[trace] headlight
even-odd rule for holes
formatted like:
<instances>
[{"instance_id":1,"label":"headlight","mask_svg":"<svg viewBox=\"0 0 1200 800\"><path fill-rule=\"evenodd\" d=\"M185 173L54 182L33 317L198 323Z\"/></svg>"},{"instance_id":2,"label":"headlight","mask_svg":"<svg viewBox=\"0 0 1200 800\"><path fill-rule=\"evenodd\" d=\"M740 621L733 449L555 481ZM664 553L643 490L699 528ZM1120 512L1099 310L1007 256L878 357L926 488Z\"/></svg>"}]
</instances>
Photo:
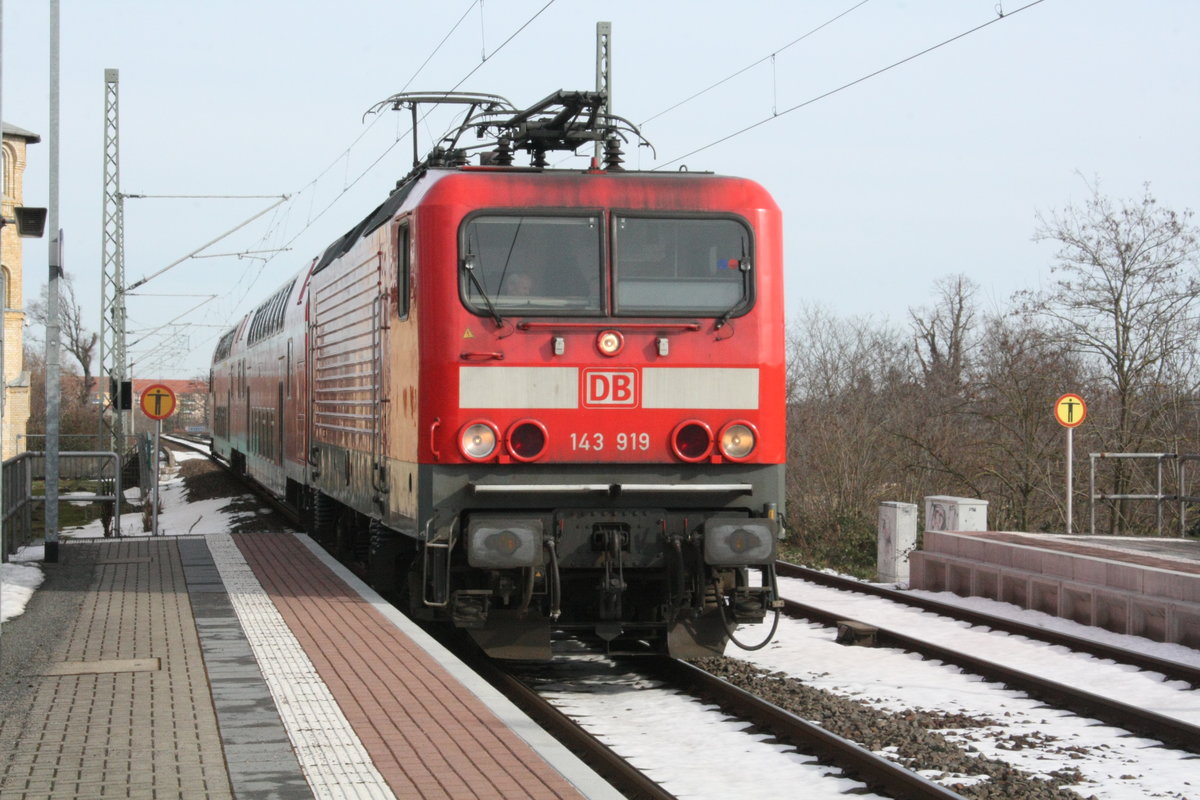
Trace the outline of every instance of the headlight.
<instances>
[{"instance_id":1,"label":"headlight","mask_svg":"<svg viewBox=\"0 0 1200 800\"><path fill-rule=\"evenodd\" d=\"M542 562L542 520L535 518L484 517L472 519L468 526L467 537L468 563L474 567L499 569L536 566Z\"/></svg>"},{"instance_id":2,"label":"headlight","mask_svg":"<svg viewBox=\"0 0 1200 800\"><path fill-rule=\"evenodd\" d=\"M462 454L467 458L474 461L481 461L490 457L495 451L498 439L497 431L490 423L482 422L473 422L464 427L461 432L459 443Z\"/></svg>"},{"instance_id":3,"label":"headlight","mask_svg":"<svg viewBox=\"0 0 1200 800\"><path fill-rule=\"evenodd\" d=\"M611 357L620 353L624 345L624 340L622 335L619 331L613 330L604 330L599 333L597 337L597 348L603 355Z\"/></svg>"},{"instance_id":4,"label":"headlight","mask_svg":"<svg viewBox=\"0 0 1200 800\"><path fill-rule=\"evenodd\" d=\"M706 521L704 527L704 557L707 564L718 566L766 565L775 561L778 528L777 521L763 518L713 518Z\"/></svg>"},{"instance_id":5,"label":"headlight","mask_svg":"<svg viewBox=\"0 0 1200 800\"><path fill-rule=\"evenodd\" d=\"M756 435L754 429L747 423L735 422L725 426L720 435L720 449L723 455L731 460L738 461L744 459L750 455L756 444Z\"/></svg>"}]
</instances>

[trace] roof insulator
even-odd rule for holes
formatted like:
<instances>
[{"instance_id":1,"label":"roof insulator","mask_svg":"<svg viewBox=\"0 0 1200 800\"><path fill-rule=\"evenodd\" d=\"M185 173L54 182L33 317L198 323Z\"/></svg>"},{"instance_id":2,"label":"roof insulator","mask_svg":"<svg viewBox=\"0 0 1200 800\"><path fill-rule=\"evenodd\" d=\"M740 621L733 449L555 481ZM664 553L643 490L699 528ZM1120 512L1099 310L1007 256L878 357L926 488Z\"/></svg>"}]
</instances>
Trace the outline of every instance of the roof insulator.
<instances>
[{"instance_id":1,"label":"roof insulator","mask_svg":"<svg viewBox=\"0 0 1200 800\"><path fill-rule=\"evenodd\" d=\"M623 153L621 149L620 139L617 137L609 137L605 142L604 157L605 171L625 171L622 166L623 160Z\"/></svg>"},{"instance_id":2,"label":"roof insulator","mask_svg":"<svg viewBox=\"0 0 1200 800\"><path fill-rule=\"evenodd\" d=\"M512 166L514 160L513 155L513 151L509 137L499 137L493 163L499 166Z\"/></svg>"}]
</instances>

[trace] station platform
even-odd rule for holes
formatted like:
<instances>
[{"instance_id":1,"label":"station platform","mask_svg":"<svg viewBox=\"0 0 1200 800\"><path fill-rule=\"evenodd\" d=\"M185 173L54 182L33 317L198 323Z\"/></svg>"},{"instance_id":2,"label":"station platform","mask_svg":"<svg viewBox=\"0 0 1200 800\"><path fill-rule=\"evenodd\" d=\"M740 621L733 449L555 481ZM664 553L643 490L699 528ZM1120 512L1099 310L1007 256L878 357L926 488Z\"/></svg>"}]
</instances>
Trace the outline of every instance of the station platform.
<instances>
[{"instance_id":1,"label":"station platform","mask_svg":"<svg viewBox=\"0 0 1200 800\"><path fill-rule=\"evenodd\" d=\"M50 615L31 608L27 624L3 626L5 666L20 673L6 685L0 731L0 796L7 800L112 798L543 798L620 798L607 783L305 536L273 533L65 541L38 594L61 610ZM14 649L18 637L43 637ZM14 666L15 649L28 653Z\"/></svg>"},{"instance_id":2,"label":"station platform","mask_svg":"<svg viewBox=\"0 0 1200 800\"><path fill-rule=\"evenodd\" d=\"M924 531L922 548L910 555L911 588L990 598L1116 632L1200 648L1200 541L1178 538L1172 539L995 532L954 532Z\"/></svg>"}]
</instances>

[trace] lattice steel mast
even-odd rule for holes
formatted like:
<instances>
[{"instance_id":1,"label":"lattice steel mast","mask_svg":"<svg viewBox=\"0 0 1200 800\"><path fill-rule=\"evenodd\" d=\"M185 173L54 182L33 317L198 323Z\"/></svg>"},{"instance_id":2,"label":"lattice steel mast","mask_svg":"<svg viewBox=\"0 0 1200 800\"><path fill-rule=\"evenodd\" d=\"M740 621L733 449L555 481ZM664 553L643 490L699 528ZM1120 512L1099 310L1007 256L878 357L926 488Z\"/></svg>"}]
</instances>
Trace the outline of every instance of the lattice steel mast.
<instances>
[{"instance_id":1,"label":"lattice steel mast","mask_svg":"<svg viewBox=\"0 0 1200 800\"><path fill-rule=\"evenodd\" d=\"M608 124L612 108L611 61L611 22L599 21L596 25L596 92L604 95L603 105L599 110L599 119L602 126ZM598 139L595 143L594 156L599 163L604 156L604 142Z\"/></svg>"},{"instance_id":2,"label":"lattice steel mast","mask_svg":"<svg viewBox=\"0 0 1200 800\"><path fill-rule=\"evenodd\" d=\"M119 173L119 97L117 69L105 69L105 119L103 160L102 279L101 296L100 375L110 378L109 402L114 411L109 426L114 450L120 454L125 451L124 420L120 401L122 387L126 372L126 317L124 285L123 198L120 192ZM100 425L102 436L106 422L102 414Z\"/></svg>"}]
</instances>

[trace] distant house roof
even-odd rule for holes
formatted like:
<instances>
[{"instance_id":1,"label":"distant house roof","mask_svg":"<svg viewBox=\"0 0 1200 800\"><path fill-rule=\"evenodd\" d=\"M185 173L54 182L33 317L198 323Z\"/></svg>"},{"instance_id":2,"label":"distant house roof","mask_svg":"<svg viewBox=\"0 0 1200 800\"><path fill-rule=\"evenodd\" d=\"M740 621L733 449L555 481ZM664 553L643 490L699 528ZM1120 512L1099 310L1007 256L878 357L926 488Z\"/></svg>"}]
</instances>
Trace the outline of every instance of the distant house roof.
<instances>
[{"instance_id":1,"label":"distant house roof","mask_svg":"<svg viewBox=\"0 0 1200 800\"><path fill-rule=\"evenodd\" d=\"M164 385L171 389L176 395L191 394L208 394L208 385L206 381L200 380L170 379L134 379L133 384L133 391L138 397L153 385ZM104 393L108 393L108 377L101 376L96 379L96 390ZM76 376L63 376L63 382L74 379L77 383L80 379Z\"/></svg>"},{"instance_id":2,"label":"distant house roof","mask_svg":"<svg viewBox=\"0 0 1200 800\"><path fill-rule=\"evenodd\" d=\"M39 135L3 121L2 126L3 135L8 136L21 137L26 139L29 144L40 142L41 138Z\"/></svg>"},{"instance_id":3,"label":"distant house roof","mask_svg":"<svg viewBox=\"0 0 1200 800\"><path fill-rule=\"evenodd\" d=\"M171 389L176 395L189 394L206 394L208 390L207 382L194 380L170 379L153 380L149 379L134 379L133 384L134 393L139 396L153 385L164 385Z\"/></svg>"}]
</instances>

